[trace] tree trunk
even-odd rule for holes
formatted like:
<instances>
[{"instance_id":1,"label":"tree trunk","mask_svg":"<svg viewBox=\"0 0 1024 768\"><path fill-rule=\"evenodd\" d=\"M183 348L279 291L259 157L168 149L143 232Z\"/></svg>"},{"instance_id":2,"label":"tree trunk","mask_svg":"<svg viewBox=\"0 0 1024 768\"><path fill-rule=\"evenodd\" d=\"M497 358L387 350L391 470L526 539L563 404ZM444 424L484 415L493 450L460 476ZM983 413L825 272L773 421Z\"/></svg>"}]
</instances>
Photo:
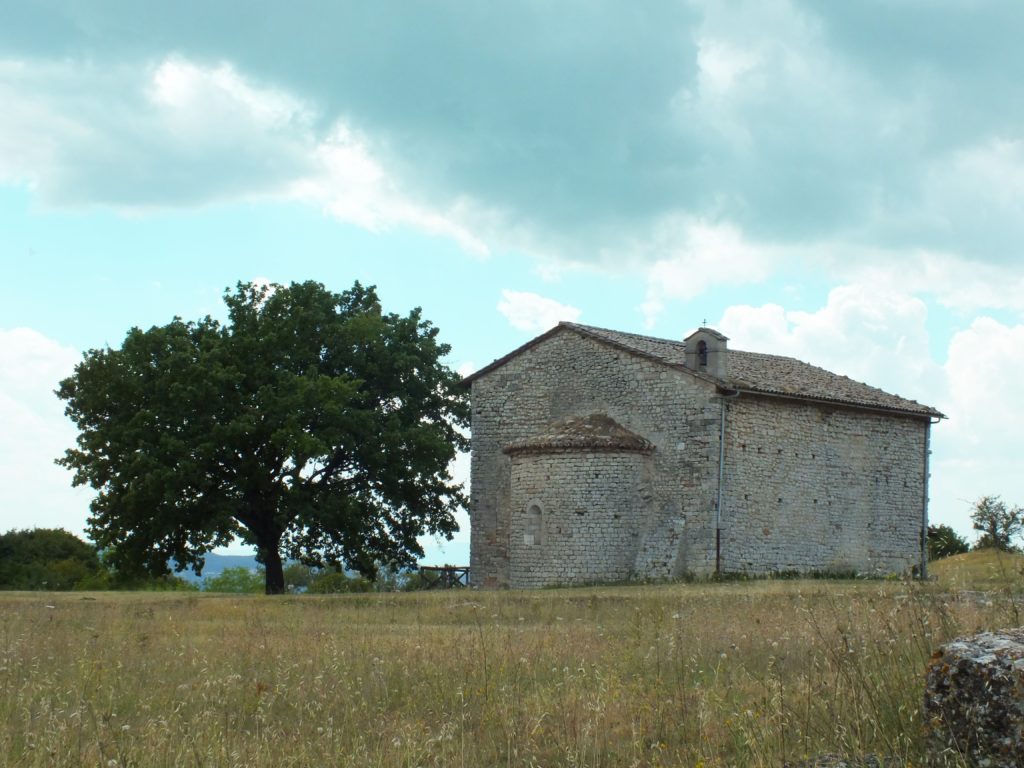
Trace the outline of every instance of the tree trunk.
<instances>
[{"instance_id":1,"label":"tree trunk","mask_svg":"<svg viewBox=\"0 0 1024 768\"><path fill-rule=\"evenodd\" d=\"M274 545L260 548L261 559L265 568L265 595L271 595L283 594L286 588L284 583L283 566L278 546Z\"/></svg>"},{"instance_id":2,"label":"tree trunk","mask_svg":"<svg viewBox=\"0 0 1024 768\"><path fill-rule=\"evenodd\" d=\"M274 507L266 503L260 495L254 492L246 495L247 509L236 515L236 519L249 530L256 546L258 559L265 569L265 594L270 595L284 594L285 590L282 560L280 554L280 543L283 533L274 523Z\"/></svg>"}]
</instances>

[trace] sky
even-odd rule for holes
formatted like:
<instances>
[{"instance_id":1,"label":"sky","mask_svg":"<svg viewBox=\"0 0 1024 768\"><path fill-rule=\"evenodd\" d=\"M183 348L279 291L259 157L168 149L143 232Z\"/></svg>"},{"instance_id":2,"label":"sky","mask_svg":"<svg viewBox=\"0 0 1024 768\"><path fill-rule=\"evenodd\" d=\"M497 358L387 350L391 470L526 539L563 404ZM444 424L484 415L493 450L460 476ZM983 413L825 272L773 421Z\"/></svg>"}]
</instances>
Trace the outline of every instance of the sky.
<instances>
[{"instance_id":1,"label":"sky","mask_svg":"<svg viewBox=\"0 0 1024 768\"><path fill-rule=\"evenodd\" d=\"M84 531L91 494L53 462L76 438L53 391L86 350L120 345L128 329L224 313L222 294L240 281L319 281L339 293L357 280L376 286L387 310L403 313L419 306L453 348L447 364L469 374L564 319L679 340L704 323L728 335L733 348L793 356L935 407L948 416L933 428L930 518L971 538L970 505L985 494L1024 505L1019 439L1024 427L1024 145L1024 3L975 0L867 0L857 3L739 0L507 2L187 2L0 1L0 530L39 526ZM429 562L468 563L468 517L453 542L425 541ZM465 457L453 472L468 477Z\"/></svg>"}]
</instances>

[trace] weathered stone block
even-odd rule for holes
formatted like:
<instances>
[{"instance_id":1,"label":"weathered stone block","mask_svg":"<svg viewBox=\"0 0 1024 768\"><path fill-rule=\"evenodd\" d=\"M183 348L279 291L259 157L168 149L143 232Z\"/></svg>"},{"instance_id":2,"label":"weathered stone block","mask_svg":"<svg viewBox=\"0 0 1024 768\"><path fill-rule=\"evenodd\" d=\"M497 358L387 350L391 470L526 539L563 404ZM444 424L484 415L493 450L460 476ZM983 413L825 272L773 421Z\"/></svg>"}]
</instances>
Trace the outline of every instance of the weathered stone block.
<instances>
[{"instance_id":1,"label":"weathered stone block","mask_svg":"<svg viewBox=\"0 0 1024 768\"><path fill-rule=\"evenodd\" d=\"M938 765L942 755L962 755L975 765L986 768L1015 768L1024 765L1024 627L959 639L944 645L933 657L928 667L924 705L925 724L928 730L929 747Z\"/></svg>"}]
</instances>

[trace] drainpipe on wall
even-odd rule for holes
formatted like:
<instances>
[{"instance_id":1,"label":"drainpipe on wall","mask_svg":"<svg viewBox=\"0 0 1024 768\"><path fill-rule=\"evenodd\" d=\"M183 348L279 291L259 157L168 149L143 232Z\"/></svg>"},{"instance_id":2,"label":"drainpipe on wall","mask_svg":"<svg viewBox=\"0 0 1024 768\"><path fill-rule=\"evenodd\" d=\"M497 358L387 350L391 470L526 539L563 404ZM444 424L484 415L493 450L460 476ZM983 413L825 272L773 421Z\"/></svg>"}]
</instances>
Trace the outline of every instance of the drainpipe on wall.
<instances>
[{"instance_id":1,"label":"drainpipe on wall","mask_svg":"<svg viewBox=\"0 0 1024 768\"><path fill-rule=\"evenodd\" d=\"M724 493L724 468L725 446L726 408L727 398L736 398L740 393L734 390L720 390L721 398L720 427L720 442L718 476L718 485L715 516L715 573L717 577L721 572L721 517Z\"/></svg>"},{"instance_id":2,"label":"drainpipe on wall","mask_svg":"<svg viewBox=\"0 0 1024 768\"><path fill-rule=\"evenodd\" d=\"M937 419L935 422L929 421L925 427L925 435L923 453L922 514L921 543L921 550L919 576L922 581L927 580L928 576L928 511L929 495L928 491L930 472L930 427L932 423L937 423Z\"/></svg>"}]
</instances>

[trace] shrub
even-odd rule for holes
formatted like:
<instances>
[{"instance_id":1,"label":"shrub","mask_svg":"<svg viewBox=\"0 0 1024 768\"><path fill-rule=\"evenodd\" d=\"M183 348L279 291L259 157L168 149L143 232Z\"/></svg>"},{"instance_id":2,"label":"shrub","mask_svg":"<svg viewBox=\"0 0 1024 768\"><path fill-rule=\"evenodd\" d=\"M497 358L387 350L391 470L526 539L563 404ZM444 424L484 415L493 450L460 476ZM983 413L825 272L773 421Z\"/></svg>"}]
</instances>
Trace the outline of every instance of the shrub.
<instances>
[{"instance_id":1,"label":"shrub","mask_svg":"<svg viewBox=\"0 0 1024 768\"><path fill-rule=\"evenodd\" d=\"M13 531L0 535L0 588L24 590L70 590L83 580L96 576L102 571L96 548L62 529L37 529Z\"/></svg>"},{"instance_id":2,"label":"shrub","mask_svg":"<svg viewBox=\"0 0 1024 768\"><path fill-rule=\"evenodd\" d=\"M958 535L954 529L947 525L928 526L927 543L929 561L958 554L966 553L970 548L966 539Z\"/></svg>"},{"instance_id":3,"label":"shrub","mask_svg":"<svg viewBox=\"0 0 1024 768\"><path fill-rule=\"evenodd\" d=\"M319 594L352 593L373 591L374 583L360 576L349 577L345 572L335 572L320 573L310 584L308 588L308 593Z\"/></svg>"},{"instance_id":4,"label":"shrub","mask_svg":"<svg viewBox=\"0 0 1024 768\"><path fill-rule=\"evenodd\" d=\"M975 503L971 516L974 529L982 533L975 545L976 549L994 548L1004 551L1018 551L1013 541L1024 529L1024 508L1017 506L1010 507L997 496L984 496Z\"/></svg>"},{"instance_id":5,"label":"shrub","mask_svg":"<svg viewBox=\"0 0 1024 768\"><path fill-rule=\"evenodd\" d=\"M243 567L232 567L225 569L218 574L204 578L202 584L202 591L239 594L260 593L265 590L265 577L261 570L253 571Z\"/></svg>"}]
</instances>

